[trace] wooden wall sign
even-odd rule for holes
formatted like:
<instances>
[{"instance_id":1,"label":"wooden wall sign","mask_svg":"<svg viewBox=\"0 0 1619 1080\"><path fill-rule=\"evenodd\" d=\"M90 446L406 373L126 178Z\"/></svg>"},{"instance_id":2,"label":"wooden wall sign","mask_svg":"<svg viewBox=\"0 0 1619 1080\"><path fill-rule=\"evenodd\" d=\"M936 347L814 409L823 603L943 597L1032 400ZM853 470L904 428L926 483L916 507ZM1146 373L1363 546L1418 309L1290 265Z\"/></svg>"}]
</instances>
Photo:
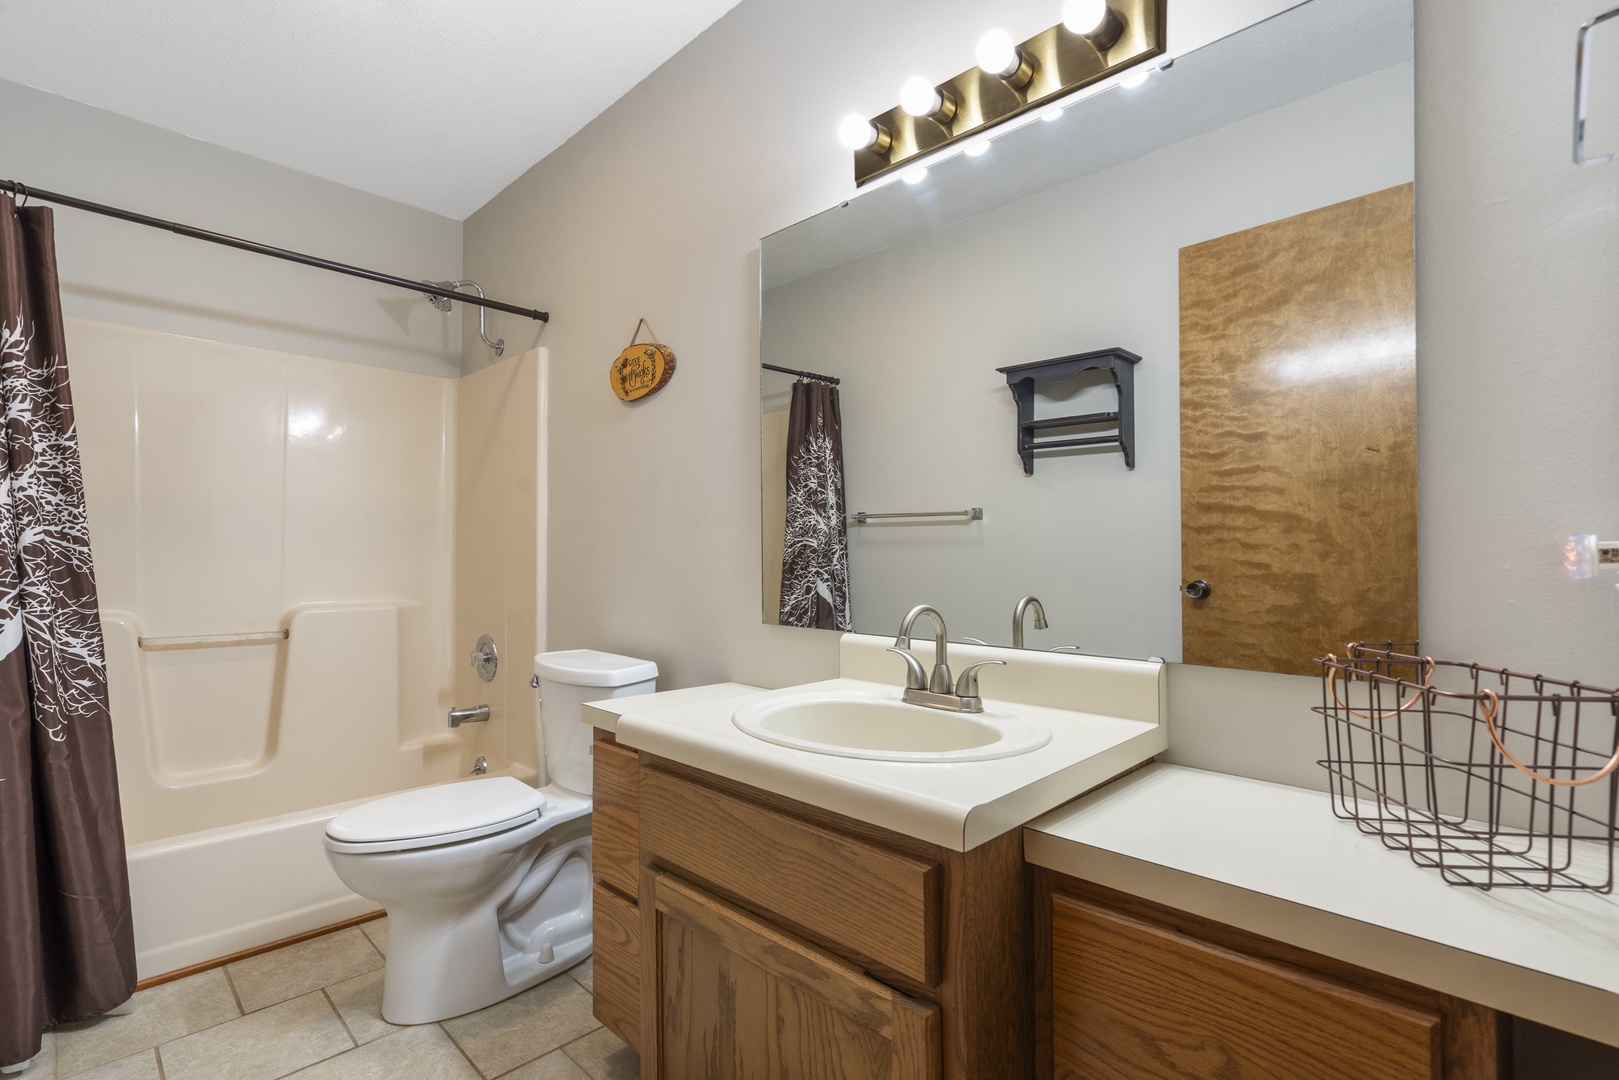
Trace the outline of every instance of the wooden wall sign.
<instances>
[{"instance_id":1,"label":"wooden wall sign","mask_svg":"<svg viewBox=\"0 0 1619 1080\"><path fill-rule=\"evenodd\" d=\"M615 393L621 400L632 401L648 396L662 389L671 380L677 362L671 349L657 341L655 333L643 317L638 323L630 346L621 352L610 368L610 382ZM653 339L651 343L636 344L635 340L644 324Z\"/></svg>"}]
</instances>

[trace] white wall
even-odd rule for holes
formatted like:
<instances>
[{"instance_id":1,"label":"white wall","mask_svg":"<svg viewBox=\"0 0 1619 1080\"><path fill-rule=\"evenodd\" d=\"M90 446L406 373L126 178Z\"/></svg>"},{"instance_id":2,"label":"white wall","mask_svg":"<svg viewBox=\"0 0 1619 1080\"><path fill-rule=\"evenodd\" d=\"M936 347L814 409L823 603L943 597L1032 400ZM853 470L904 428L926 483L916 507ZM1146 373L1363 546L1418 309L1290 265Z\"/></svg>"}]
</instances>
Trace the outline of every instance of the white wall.
<instances>
[{"instance_id":1,"label":"white wall","mask_svg":"<svg viewBox=\"0 0 1619 1080\"><path fill-rule=\"evenodd\" d=\"M408 278L453 279L461 277L461 223L0 79L0 176L49 190ZM71 209L56 209L56 238L63 305L66 315L451 378L459 371L461 307L446 318L418 294L230 249Z\"/></svg>"},{"instance_id":2,"label":"white wall","mask_svg":"<svg viewBox=\"0 0 1619 1080\"><path fill-rule=\"evenodd\" d=\"M1025 592L1039 594L1053 627L1027 639L1037 646L1077 645L1089 653L1181 659L1178 274L1180 248L1411 181L1414 167L1412 68L1405 63L765 292L763 354L770 363L839 376L849 509L877 512L983 505L983 523L875 525L850 530L853 625L864 633L888 633L920 598L941 605L953 634L1009 646L1011 605ZM1117 451L1039 455L1032 478L1024 476L1014 448L1016 406L997 367L1116 345L1144 356L1135 373L1136 467L1129 470ZM1111 410L1118 400L1111 387L1096 386L1063 400L1044 388L1035 404L1037 417ZM941 287L968 299L941 306Z\"/></svg>"}]
</instances>

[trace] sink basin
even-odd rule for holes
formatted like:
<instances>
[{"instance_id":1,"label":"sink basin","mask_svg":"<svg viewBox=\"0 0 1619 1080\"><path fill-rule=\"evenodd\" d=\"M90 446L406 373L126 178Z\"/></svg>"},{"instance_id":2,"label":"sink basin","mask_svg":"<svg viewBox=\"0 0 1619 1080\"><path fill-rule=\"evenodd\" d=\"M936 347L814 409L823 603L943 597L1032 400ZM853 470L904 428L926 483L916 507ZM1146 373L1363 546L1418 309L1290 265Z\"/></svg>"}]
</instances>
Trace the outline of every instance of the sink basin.
<instances>
[{"instance_id":1,"label":"sink basin","mask_svg":"<svg viewBox=\"0 0 1619 1080\"><path fill-rule=\"evenodd\" d=\"M1044 724L995 710L974 714L960 714L907 704L897 691L776 696L742 707L733 716L734 725L750 736L779 745L821 754L884 761L931 763L972 762L1008 757L1035 750L1049 742L1052 734Z\"/></svg>"}]
</instances>

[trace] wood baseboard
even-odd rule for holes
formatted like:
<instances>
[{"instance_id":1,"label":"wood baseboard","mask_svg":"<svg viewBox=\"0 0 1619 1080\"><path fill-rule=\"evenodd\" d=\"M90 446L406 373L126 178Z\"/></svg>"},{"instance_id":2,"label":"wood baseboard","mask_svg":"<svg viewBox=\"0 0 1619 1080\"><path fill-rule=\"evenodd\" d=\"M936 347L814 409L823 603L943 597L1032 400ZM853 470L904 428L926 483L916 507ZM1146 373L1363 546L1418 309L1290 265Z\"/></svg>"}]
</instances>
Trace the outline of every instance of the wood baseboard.
<instances>
[{"instance_id":1,"label":"wood baseboard","mask_svg":"<svg viewBox=\"0 0 1619 1080\"><path fill-rule=\"evenodd\" d=\"M136 986L137 992L271 951L382 918L387 912L380 910L257 946L221 957L189 966L139 981Z\"/></svg>"}]
</instances>

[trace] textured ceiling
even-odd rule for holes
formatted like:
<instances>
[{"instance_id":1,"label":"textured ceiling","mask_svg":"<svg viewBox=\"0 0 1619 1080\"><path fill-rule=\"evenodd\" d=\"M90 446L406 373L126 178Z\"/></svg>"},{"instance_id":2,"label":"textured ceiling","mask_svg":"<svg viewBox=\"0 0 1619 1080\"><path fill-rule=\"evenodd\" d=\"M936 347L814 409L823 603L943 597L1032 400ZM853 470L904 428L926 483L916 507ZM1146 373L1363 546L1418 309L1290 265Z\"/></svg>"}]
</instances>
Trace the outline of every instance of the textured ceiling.
<instances>
[{"instance_id":1,"label":"textured ceiling","mask_svg":"<svg viewBox=\"0 0 1619 1080\"><path fill-rule=\"evenodd\" d=\"M0 62L1 77L461 220L600 113L736 3L729 0L284 0L272 3L219 0L0 0L7 44Z\"/></svg>"}]
</instances>

